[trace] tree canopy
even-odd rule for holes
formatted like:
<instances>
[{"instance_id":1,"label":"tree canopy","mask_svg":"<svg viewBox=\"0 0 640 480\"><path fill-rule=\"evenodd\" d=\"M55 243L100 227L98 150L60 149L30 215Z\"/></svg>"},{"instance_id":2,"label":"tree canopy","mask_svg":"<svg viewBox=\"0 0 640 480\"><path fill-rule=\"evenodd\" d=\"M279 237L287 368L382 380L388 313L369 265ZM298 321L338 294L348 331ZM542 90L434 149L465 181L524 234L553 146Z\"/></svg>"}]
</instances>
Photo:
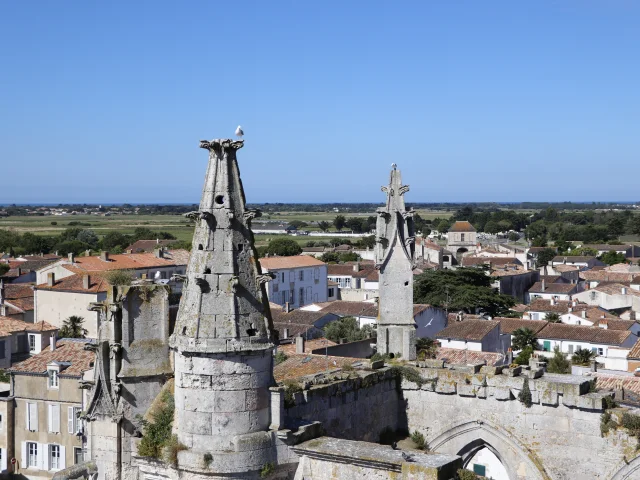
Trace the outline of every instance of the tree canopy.
<instances>
[{"instance_id":1,"label":"tree canopy","mask_svg":"<svg viewBox=\"0 0 640 480\"><path fill-rule=\"evenodd\" d=\"M353 317L347 316L329 323L324 328L324 333L326 338L334 342L338 343L342 340L348 342L352 342L376 337L376 332L370 325L366 325L360 328L357 319Z\"/></svg>"},{"instance_id":2,"label":"tree canopy","mask_svg":"<svg viewBox=\"0 0 640 480\"><path fill-rule=\"evenodd\" d=\"M428 270L414 278L414 303L425 303L447 309L451 311L464 311L468 313L474 313L483 312L492 316L504 316L510 314L509 310L515 303L515 299L511 296L498 293L491 285L491 278L485 274L484 270L476 268L461 268L454 270Z\"/></svg>"},{"instance_id":3,"label":"tree canopy","mask_svg":"<svg viewBox=\"0 0 640 480\"><path fill-rule=\"evenodd\" d=\"M267 247L267 253L271 256L291 256L298 255L302 253L302 249L298 243L294 240L289 238L277 238L272 240Z\"/></svg>"},{"instance_id":4,"label":"tree canopy","mask_svg":"<svg viewBox=\"0 0 640 480\"><path fill-rule=\"evenodd\" d=\"M534 333L531 329L521 327L517 329L513 332L512 344L512 348L517 351L522 350L528 347L536 348L538 341Z\"/></svg>"}]
</instances>

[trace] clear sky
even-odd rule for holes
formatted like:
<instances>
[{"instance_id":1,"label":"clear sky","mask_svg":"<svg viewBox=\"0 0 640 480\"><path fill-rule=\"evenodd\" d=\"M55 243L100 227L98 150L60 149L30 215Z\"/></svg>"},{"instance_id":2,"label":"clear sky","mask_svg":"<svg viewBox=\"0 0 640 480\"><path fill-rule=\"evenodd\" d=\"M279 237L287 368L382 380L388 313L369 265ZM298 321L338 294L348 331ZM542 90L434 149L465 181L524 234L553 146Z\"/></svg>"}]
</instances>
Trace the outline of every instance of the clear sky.
<instances>
[{"instance_id":1,"label":"clear sky","mask_svg":"<svg viewBox=\"0 0 640 480\"><path fill-rule=\"evenodd\" d=\"M249 202L383 201L379 187L386 182L391 163L397 163L411 189L407 201L608 201L639 200L640 144L640 2L631 0L495 1L343 1L127 1L93 2L79 1L0 1L0 202L195 202L199 200L208 154L198 148L198 140L232 136L238 123L244 127L246 145L238 154L243 181Z\"/></svg>"}]
</instances>

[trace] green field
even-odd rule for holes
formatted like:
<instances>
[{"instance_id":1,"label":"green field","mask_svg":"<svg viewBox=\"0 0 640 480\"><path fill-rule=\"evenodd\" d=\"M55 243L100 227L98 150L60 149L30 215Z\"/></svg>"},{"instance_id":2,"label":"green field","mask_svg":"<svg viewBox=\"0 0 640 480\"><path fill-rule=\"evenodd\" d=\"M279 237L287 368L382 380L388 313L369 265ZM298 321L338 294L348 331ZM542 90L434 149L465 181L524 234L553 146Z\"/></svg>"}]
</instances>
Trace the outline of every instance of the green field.
<instances>
[{"instance_id":1,"label":"green field","mask_svg":"<svg viewBox=\"0 0 640 480\"><path fill-rule=\"evenodd\" d=\"M297 220L307 222L307 223L325 221L332 222L337 215L342 215L346 217L367 217L375 214L374 211L366 213L351 213L347 211L342 211L338 212L278 212L266 214L260 220L273 220L290 221ZM453 211L415 210L424 220L432 220L435 218L449 218L453 213Z\"/></svg>"}]
</instances>

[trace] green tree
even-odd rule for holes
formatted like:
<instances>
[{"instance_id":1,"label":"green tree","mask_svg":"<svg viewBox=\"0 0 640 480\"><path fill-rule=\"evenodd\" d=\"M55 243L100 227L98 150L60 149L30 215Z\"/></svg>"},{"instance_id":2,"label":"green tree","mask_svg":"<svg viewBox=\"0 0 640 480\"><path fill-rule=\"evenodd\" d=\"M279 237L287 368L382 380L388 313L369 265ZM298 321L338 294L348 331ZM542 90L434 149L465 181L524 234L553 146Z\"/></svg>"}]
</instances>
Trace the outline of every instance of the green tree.
<instances>
[{"instance_id":1,"label":"green tree","mask_svg":"<svg viewBox=\"0 0 640 480\"><path fill-rule=\"evenodd\" d=\"M344 317L327 324L324 328L325 337L330 340L338 343L342 340L349 342L357 341L375 337L375 331L369 324L360 329L357 319L353 317Z\"/></svg>"},{"instance_id":2,"label":"green tree","mask_svg":"<svg viewBox=\"0 0 640 480\"><path fill-rule=\"evenodd\" d=\"M512 348L517 351L523 350L524 348L529 347L536 348L538 344L538 340L534 332L530 329L523 327L517 329L513 332L512 339Z\"/></svg>"},{"instance_id":3,"label":"green tree","mask_svg":"<svg viewBox=\"0 0 640 480\"><path fill-rule=\"evenodd\" d=\"M449 221L445 220L442 220L438 223L437 228L438 232L442 233L446 233L450 227L451 223Z\"/></svg>"},{"instance_id":4,"label":"green tree","mask_svg":"<svg viewBox=\"0 0 640 480\"><path fill-rule=\"evenodd\" d=\"M560 316L558 313L552 312L550 312L545 315L545 319L547 322L554 323L559 323L560 321Z\"/></svg>"},{"instance_id":5,"label":"green tree","mask_svg":"<svg viewBox=\"0 0 640 480\"><path fill-rule=\"evenodd\" d=\"M573 249L569 252L571 256L591 256L595 257L598 255L598 251L592 248L588 247L580 247Z\"/></svg>"},{"instance_id":6,"label":"green tree","mask_svg":"<svg viewBox=\"0 0 640 480\"><path fill-rule=\"evenodd\" d=\"M289 238L276 238L269 243L267 249L267 253L271 256L291 256L298 255L303 251L299 244L295 241Z\"/></svg>"},{"instance_id":7,"label":"green tree","mask_svg":"<svg viewBox=\"0 0 640 480\"><path fill-rule=\"evenodd\" d=\"M2 263L1 265L0 263L0 276L2 276L7 273L10 269L10 266L7 264Z\"/></svg>"},{"instance_id":8,"label":"green tree","mask_svg":"<svg viewBox=\"0 0 640 480\"><path fill-rule=\"evenodd\" d=\"M527 346L519 352L519 353L514 360L514 362L518 365L528 365L531 357L533 355L534 349L532 346Z\"/></svg>"},{"instance_id":9,"label":"green tree","mask_svg":"<svg viewBox=\"0 0 640 480\"><path fill-rule=\"evenodd\" d=\"M338 231L341 231L346 225L346 218L342 215L338 215L333 219L333 224Z\"/></svg>"},{"instance_id":10,"label":"green tree","mask_svg":"<svg viewBox=\"0 0 640 480\"><path fill-rule=\"evenodd\" d=\"M328 263L337 263L339 260L339 254L338 254L334 252L326 252L321 255L319 259L323 262Z\"/></svg>"},{"instance_id":11,"label":"green tree","mask_svg":"<svg viewBox=\"0 0 640 480\"><path fill-rule=\"evenodd\" d=\"M590 365L592 361L596 356L596 353L588 349L584 348L579 348L573 353L572 357L571 362L576 365Z\"/></svg>"},{"instance_id":12,"label":"green tree","mask_svg":"<svg viewBox=\"0 0 640 480\"><path fill-rule=\"evenodd\" d=\"M86 244L90 247L94 247L97 246L99 240L97 236L93 230L84 229L80 231L76 237L76 241L77 240Z\"/></svg>"},{"instance_id":13,"label":"green tree","mask_svg":"<svg viewBox=\"0 0 640 480\"><path fill-rule=\"evenodd\" d=\"M318 228L323 232L327 232L329 229L331 225L329 222L323 221L321 221L317 223Z\"/></svg>"},{"instance_id":14,"label":"green tree","mask_svg":"<svg viewBox=\"0 0 640 480\"><path fill-rule=\"evenodd\" d=\"M529 381L528 377L524 377L523 387L518 396L519 401L522 402L529 409L532 405L532 396L529 385Z\"/></svg>"},{"instance_id":15,"label":"green tree","mask_svg":"<svg viewBox=\"0 0 640 480\"><path fill-rule=\"evenodd\" d=\"M418 359L422 360L427 359L431 359L435 358L437 353L438 347L437 343L433 340L427 337L423 338L416 338L416 351Z\"/></svg>"},{"instance_id":16,"label":"green tree","mask_svg":"<svg viewBox=\"0 0 640 480\"><path fill-rule=\"evenodd\" d=\"M609 251L597 258L603 262L609 265L624 263L626 262L626 258L624 254L613 251Z\"/></svg>"},{"instance_id":17,"label":"green tree","mask_svg":"<svg viewBox=\"0 0 640 480\"><path fill-rule=\"evenodd\" d=\"M558 347L555 347L553 356L548 362L547 367L547 371L550 373L567 374L571 371L570 367L570 363L567 359L564 353L562 353Z\"/></svg>"},{"instance_id":18,"label":"green tree","mask_svg":"<svg viewBox=\"0 0 640 480\"><path fill-rule=\"evenodd\" d=\"M58 334L60 338L86 338L87 330L83 328L84 318L79 316L73 316L69 317L63 321L63 325Z\"/></svg>"},{"instance_id":19,"label":"green tree","mask_svg":"<svg viewBox=\"0 0 640 480\"><path fill-rule=\"evenodd\" d=\"M500 226L499 228L498 222L493 221L489 221L485 224L484 228L484 232L492 234L497 234L500 230Z\"/></svg>"},{"instance_id":20,"label":"green tree","mask_svg":"<svg viewBox=\"0 0 640 480\"><path fill-rule=\"evenodd\" d=\"M116 231L111 231L104 236L102 240L102 249L106 251L112 252L116 247L125 248L131 244L131 237Z\"/></svg>"},{"instance_id":21,"label":"green tree","mask_svg":"<svg viewBox=\"0 0 640 480\"><path fill-rule=\"evenodd\" d=\"M640 235L640 215L636 214L631 218L630 219L628 223L628 230L631 234Z\"/></svg>"},{"instance_id":22,"label":"green tree","mask_svg":"<svg viewBox=\"0 0 640 480\"><path fill-rule=\"evenodd\" d=\"M537 253L537 266L545 266L549 264L553 259L556 256L556 252L551 248L546 248Z\"/></svg>"},{"instance_id":23,"label":"green tree","mask_svg":"<svg viewBox=\"0 0 640 480\"><path fill-rule=\"evenodd\" d=\"M508 240L512 242L516 242L520 239L520 235L518 233L514 232L510 232L508 235Z\"/></svg>"},{"instance_id":24,"label":"green tree","mask_svg":"<svg viewBox=\"0 0 640 480\"><path fill-rule=\"evenodd\" d=\"M297 229L300 229L308 226L308 223L305 222L300 220L293 220L289 222L289 226L293 227Z\"/></svg>"}]
</instances>

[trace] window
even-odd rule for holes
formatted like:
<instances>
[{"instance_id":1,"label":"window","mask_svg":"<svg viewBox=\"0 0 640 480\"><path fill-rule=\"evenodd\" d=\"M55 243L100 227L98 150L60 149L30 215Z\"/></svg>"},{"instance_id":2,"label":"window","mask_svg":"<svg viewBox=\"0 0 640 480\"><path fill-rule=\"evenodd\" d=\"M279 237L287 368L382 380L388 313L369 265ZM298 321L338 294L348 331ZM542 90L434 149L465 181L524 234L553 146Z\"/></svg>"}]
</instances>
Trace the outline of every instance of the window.
<instances>
[{"instance_id":1,"label":"window","mask_svg":"<svg viewBox=\"0 0 640 480\"><path fill-rule=\"evenodd\" d=\"M569 346L568 344L568 353L572 354L574 351L574 345L570 344Z\"/></svg>"},{"instance_id":2,"label":"window","mask_svg":"<svg viewBox=\"0 0 640 480\"><path fill-rule=\"evenodd\" d=\"M319 268L317 267L315 268L314 269L314 279L317 280L319 279Z\"/></svg>"},{"instance_id":3,"label":"window","mask_svg":"<svg viewBox=\"0 0 640 480\"><path fill-rule=\"evenodd\" d=\"M598 348L597 351L598 355L601 356L604 354L604 349L602 348Z\"/></svg>"},{"instance_id":4,"label":"window","mask_svg":"<svg viewBox=\"0 0 640 480\"><path fill-rule=\"evenodd\" d=\"M48 404L48 431L51 433L60 433L60 404Z\"/></svg>"},{"instance_id":5,"label":"window","mask_svg":"<svg viewBox=\"0 0 640 480\"><path fill-rule=\"evenodd\" d=\"M38 431L38 426L37 403L26 403L26 426L27 430L35 432Z\"/></svg>"},{"instance_id":6,"label":"window","mask_svg":"<svg viewBox=\"0 0 640 480\"><path fill-rule=\"evenodd\" d=\"M48 372L49 377L49 381L48 384L50 389L57 389L59 386L59 376L58 378L59 372L56 370L50 369Z\"/></svg>"},{"instance_id":7,"label":"window","mask_svg":"<svg viewBox=\"0 0 640 480\"><path fill-rule=\"evenodd\" d=\"M6 355L5 352L5 341L3 340L1 341L0 342L0 359L4 359Z\"/></svg>"},{"instance_id":8,"label":"window","mask_svg":"<svg viewBox=\"0 0 640 480\"><path fill-rule=\"evenodd\" d=\"M461 241L465 241L465 235L463 232L460 236Z\"/></svg>"},{"instance_id":9,"label":"window","mask_svg":"<svg viewBox=\"0 0 640 480\"><path fill-rule=\"evenodd\" d=\"M283 271L281 274L281 282L284 283L285 281L285 274Z\"/></svg>"},{"instance_id":10,"label":"window","mask_svg":"<svg viewBox=\"0 0 640 480\"><path fill-rule=\"evenodd\" d=\"M304 270L300 270L299 273L299 279L300 281L304 281Z\"/></svg>"},{"instance_id":11,"label":"window","mask_svg":"<svg viewBox=\"0 0 640 480\"><path fill-rule=\"evenodd\" d=\"M299 290L299 305L302 306L303 306L305 302L304 299L304 289L302 286Z\"/></svg>"},{"instance_id":12,"label":"window","mask_svg":"<svg viewBox=\"0 0 640 480\"><path fill-rule=\"evenodd\" d=\"M38 467L38 444L33 442L27 442L26 451L27 449L27 467Z\"/></svg>"},{"instance_id":13,"label":"window","mask_svg":"<svg viewBox=\"0 0 640 480\"><path fill-rule=\"evenodd\" d=\"M78 447L74 447L74 463L77 464L84 462L84 451L82 448Z\"/></svg>"},{"instance_id":14,"label":"window","mask_svg":"<svg viewBox=\"0 0 640 480\"><path fill-rule=\"evenodd\" d=\"M478 475L485 476L486 476L486 467L482 465L476 464L474 464L473 467L473 472Z\"/></svg>"},{"instance_id":15,"label":"window","mask_svg":"<svg viewBox=\"0 0 640 480\"><path fill-rule=\"evenodd\" d=\"M61 458L60 451L60 445L49 445L49 462L50 470L59 470L61 467L60 456Z\"/></svg>"},{"instance_id":16,"label":"window","mask_svg":"<svg viewBox=\"0 0 640 480\"><path fill-rule=\"evenodd\" d=\"M81 424L80 420L78 416L80 412L80 407L68 407L68 433L77 434L81 429Z\"/></svg>"},{"instance_id":17,"label":"window","mask_svg":"<svg viewBox=\"0 0 640 480\"><path fill-rule=\"evenodd\" d=\"M282 304L285 304L288 300L288 294L289 292L285 290L285 291L282 292Z\"/></svg>"},{"instance_id":18,"label":"window","mask_svg":"<svg viewBox=\"0 0 640 480\"><path fill-rule=\"evenodd\" d=\"M32 352L36 351L36 335L34 334L30 334L28 335L29 347L29 351Z\"/></svg>"},{"instance_id":19,"label":"window","mask_svg":"<svg viewBox=\"0 0 640 480\"><path fill-rule=\"evenodd\" d=\"M329 288L328 291L328 295L329 297L333 297L334 295L334 290L333 288Z\"/></svg>"}]
</instances>

